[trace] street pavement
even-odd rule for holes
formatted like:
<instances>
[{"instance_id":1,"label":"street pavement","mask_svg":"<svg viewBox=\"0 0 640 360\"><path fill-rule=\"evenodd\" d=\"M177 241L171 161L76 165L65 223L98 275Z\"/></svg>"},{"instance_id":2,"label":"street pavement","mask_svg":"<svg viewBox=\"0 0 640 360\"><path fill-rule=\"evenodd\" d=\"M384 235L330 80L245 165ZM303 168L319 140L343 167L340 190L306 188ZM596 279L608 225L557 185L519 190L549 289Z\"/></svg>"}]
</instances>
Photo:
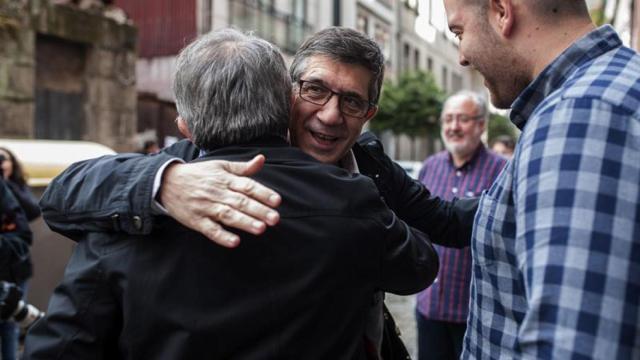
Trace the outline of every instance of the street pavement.
<instances>
[{"instance_id":1,"label":"street pavement","mask_svg":"<svg viewBox=\"0 0 640 360\"><path fill-rule=\"evenodd\" d=\"M401 337L413 359L417 359L416 326L414 314L415 308L416 295L408 296L400 296L386 293L385 298L385 302L389 310L392 314L401 333Z\"/></svg>"}]
</instances>

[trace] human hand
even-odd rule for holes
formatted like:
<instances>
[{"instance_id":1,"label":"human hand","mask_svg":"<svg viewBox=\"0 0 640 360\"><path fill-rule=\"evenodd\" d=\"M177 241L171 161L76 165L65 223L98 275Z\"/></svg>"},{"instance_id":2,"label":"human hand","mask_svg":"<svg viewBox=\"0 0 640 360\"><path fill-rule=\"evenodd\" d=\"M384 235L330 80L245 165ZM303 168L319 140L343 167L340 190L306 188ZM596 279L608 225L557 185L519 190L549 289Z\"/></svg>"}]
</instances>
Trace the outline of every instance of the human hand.
<instances>
[{"instance_id":1,"label":"human hand","mask_svg":"<svg viewBox=\"0 0 640 360\"><path fill-rule=\"evenodd\" d=\"M221 160L216 160L184 164L175 163L168 166L163 174L160 192L160 202L174 219L186 226L201 233L216 243L226 247L236 247L240 241L239 236L224 229L221 224L257 235L265 231L267 225L274 226L279 220L279 214L273 208L278 206L282 200L279 194L247 177L259 171L265 163L264 155L258 155L248 162L232 162Z\"/></svg>"}]
</instances>

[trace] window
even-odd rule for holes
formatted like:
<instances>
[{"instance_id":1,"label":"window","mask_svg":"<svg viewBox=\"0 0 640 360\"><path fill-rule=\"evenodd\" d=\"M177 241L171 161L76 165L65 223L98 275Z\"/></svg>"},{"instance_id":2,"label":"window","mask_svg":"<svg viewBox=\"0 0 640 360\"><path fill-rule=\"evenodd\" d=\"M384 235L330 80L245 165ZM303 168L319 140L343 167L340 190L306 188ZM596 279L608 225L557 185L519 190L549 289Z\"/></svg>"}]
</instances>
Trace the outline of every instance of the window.
<instances>
[{"instance_id":1,"label":"window","mask_svg":"<svg viewBox=\"0 0 640 360\"><path fill-rule=\"evenodd\" d=\"M380 47L387 62L390 60L391 50L391 45L390 26L386 24L376 20L374 28L374 34L373 38Z\"/></svg>"},{"instance_id":2,"label":"window","mask_svg":"<svg viewBox=\"0 0 640 360\"><path fill-rule=\"evenodd\" d=\"M448 70L445 65L442 68L442 78L441 76L442 89L446 92L448 92Z\"/></svg>"},{"instance_id":3,"label":"window","mask_svg":"<svg viewBox=\"0 0 640 360\"><path fill-rule=\"evenodd\" d=\"M416 70L416 71L420 69L420 53L418 49L414 49L414 63L413 61L414 70Z\"/></svg>"},{"instance_id":4,"label":"window","mask_svg":"<svg viewBox=\"0 0 640 360\"><path fill-rule=\"evenodd\" d=\"M429 72L433 72L433 59L431 57L427 57L427 69Z\"/></svg>"},{"instance_id":5,"label":"window","mask_svg":"<svg viewBox=\"0 0 640 360\"><path fill-rule=\"evenodd\" d=\"M409 44L405 42L404 47L404 49L402 63L403 64L402 69L405 72L409 70L410 68L410 63L411 49Z\"/></svg>"},{"instance_id":6,"label":"window","mask_svg":"<svg viewBox=\"0 0 640 360\"><path fill-rule=\"evenodd\" d=\"M462 76L456 73L452 73L452 80L451 78L452 83L451 84L452 92L457 92L463 89L463 81Z\"/></svg>"},{"instance_id":7,"label":"window","mask_svg":"<svg viewBox=\"0 0 640 360\"><path fill-rule=\"evenodd\" d=\"M357 26L357 30L365 34L369 34L369 21L367 16L363 14L358 14L356 28Z\"/></svg>"},{"instance_id":8,"label":"window","mask_svg":"<svg viewBox=\"0 0 640 360\"><path fill-rule=\"evenodd\" d=\"M307 1L305 0L292 0L292 4L293 14L297 19L302 21L306 21L307 5Z\"/></svg>"}]
</instances>

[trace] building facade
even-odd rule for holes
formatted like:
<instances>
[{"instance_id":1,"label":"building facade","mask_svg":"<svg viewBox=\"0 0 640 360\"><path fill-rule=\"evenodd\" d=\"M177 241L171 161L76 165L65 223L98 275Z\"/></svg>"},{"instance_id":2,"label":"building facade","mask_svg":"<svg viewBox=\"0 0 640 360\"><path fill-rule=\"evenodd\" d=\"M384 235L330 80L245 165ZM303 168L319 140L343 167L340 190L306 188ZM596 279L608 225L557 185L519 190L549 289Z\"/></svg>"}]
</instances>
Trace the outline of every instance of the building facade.
<instances>
[{"instance_id":1,"label":"building facade","mask_svg":"<svg viewBox=\"0 0 640 360\"><path fill-rule=\"evenodd\" d=\"M109 8L101 2L89 3L86 8L62 1L29 0L0 0L0 119L0 136L10 138L25 138L67 140L87 140L99 142L118 150L130 150L132 146L131 136L135 133L136 119L135 54L136 31L133 26L113 20L107 13Z\"/></svg>"},{"instance_id":2,"label":"building facade","mask_svg":"<svg viewBox=\"0 0 640 360\"><path fill-rule=\"evenodd\" d=\"M178 2L170 0L115 0L116 5L124 9L139 29L139 58L136 65L138 96L138 130L140 142L156 136L163 146L178 136L173 120L176 116L171 87L177 52L188 42L198 36L214 29L231 26L239 29L252 31L280 47L288 61L305 38L318 30L334 25L355 28L373 38L380 46L387 60L387 78L394 78L404 70L427 70L432 72L438 83L445 91L452 92L463 88L482 89L482 82L474 71L458 66L457 45L452 37L445 35L448 30L445 25L440 27L427 24L435 35L430 39L416 32L416 24L420 10L426 5L444 13L440 0L425 0L423 5L416 0L182 0ZM421 160L427 152L437 150L437 144L430 144L425 140L410 141L404 136L397 137L386 134L383 138L390 155L399 159ZM438 18L434 11L430 16Z\"/></svg>"}]
</instances>

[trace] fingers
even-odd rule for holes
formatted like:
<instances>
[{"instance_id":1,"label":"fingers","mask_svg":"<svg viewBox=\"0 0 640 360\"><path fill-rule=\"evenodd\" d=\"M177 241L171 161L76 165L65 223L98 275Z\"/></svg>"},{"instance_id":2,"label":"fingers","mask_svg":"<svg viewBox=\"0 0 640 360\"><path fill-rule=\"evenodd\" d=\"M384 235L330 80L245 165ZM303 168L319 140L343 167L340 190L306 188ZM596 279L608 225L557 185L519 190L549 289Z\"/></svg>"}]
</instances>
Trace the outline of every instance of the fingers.
<instances>
[{"instance_id":1,"label":"fingers","mask_svg":"<svg viewBox=\"0 0 640 360\"><path fill-rule=\"evenodd\" d=\"M281 202L281 198L279 194L265 186L252 179L243 177L235 177L229 184L229 189L233 192L226 203L231 206L263 221L272 226L278 222L279 217L276 211L272 210L273 207L277 207Z\"/></svg>"},{"instance_id":2,"label":"fingers","mask_svg":"<svg viewBox=\"0 0 640 360\"><path fill-rule=\"evenodd\" d=\"M264 164L265 159L263 155L257 155L249 163L237 162L227 162L223 164L223 168L233 174L238 175L231 180L229 184L229 188L234 191L239 192L268 206L272 207L276 207L281 203L281 198L279 194L272 190L251 179L244 177L254 174L261 169ZM261 208L260 212L253 215L273 226L265 217L264 208Z\"/></svg>"},{"instance_id":3,"label":"fingers","mask_svg":"<svg viewBox=\"0 0 640 360\"><path fill-rule=\"evenodd\" d=\"M238 236L224 229L222 225L238 229L256 235L263 233L267 227L278 223L280 214L272 208L280 204L281 198L278 193L245 176L259 171L264 164L265 158L260 155L247 162L210 161L190 164L175 164L165 170L160 191L160 199L170 215L186 226L203 234L216 243L228 247L236 247L240 240Z\"/></svg>"},{"instance_id":4,"label":"fingers","mask_svg":"<svg viewBox=\"0 0 640 360\"><path fill-rule=\"evenodd\" d=\"M251 161L247 162L227 162L224 166L225 170L236 175L243 176L248 176L252 175L256 173L261 169L265 162L265 157L262 155L256 155Z\"/></svg>"},{"instance_id":5,"label":"fingers","mask_svg":"<svg viewBox=\"0 0 640 360\"><path fill-rule=\"evenodd\" d=\"M240 242L240 239L237 235L225 230L222 226L208 218L202 218L201 221L194 225L194 230L198 231L211 240L216 243L222 246L229 248L233 248L238 246Z\"/></svg>"},{"instance_id":6,"label":"fingers","mask_svg":"<svg viewBox=\"0 0 640 360\"><path fill-rule=\"evenodd\" d=\"M220 223L226 226L231 227L256 235L263 233L266 229L266 224L263 222L253 217L246 214L245 212L236 210L236 209L225 204L218 203L208 208L208 213L204 215L208 218Z\"/></svg>"}]
</instances>

